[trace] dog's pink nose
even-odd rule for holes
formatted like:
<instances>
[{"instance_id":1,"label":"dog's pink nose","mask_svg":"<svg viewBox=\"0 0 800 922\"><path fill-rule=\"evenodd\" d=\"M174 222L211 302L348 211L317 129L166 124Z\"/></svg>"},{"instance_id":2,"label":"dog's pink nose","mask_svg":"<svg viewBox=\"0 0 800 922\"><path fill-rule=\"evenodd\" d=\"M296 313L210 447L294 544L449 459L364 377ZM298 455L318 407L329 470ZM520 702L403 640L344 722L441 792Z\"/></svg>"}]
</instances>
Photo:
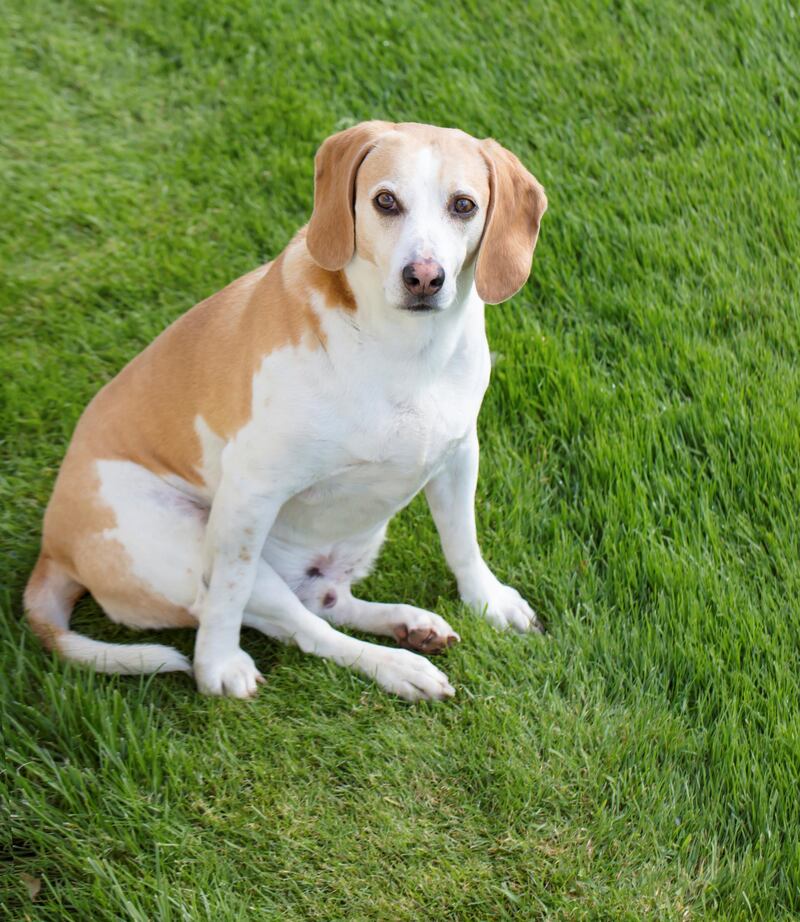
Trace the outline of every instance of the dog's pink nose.
<instances>
[{"instance_id":1,"label":"dog's pink nose","mask_svg":"<svg viewBox=\"0 0 800 922\"><path fill-rule=\"evenodd\" d=\"M405 287L412 295L425 297L436 294L442 288L445 278L445 272L441 265L432 259L423 259L409 264L404 267L402 275Z\"/></svg>"}]
</instances>

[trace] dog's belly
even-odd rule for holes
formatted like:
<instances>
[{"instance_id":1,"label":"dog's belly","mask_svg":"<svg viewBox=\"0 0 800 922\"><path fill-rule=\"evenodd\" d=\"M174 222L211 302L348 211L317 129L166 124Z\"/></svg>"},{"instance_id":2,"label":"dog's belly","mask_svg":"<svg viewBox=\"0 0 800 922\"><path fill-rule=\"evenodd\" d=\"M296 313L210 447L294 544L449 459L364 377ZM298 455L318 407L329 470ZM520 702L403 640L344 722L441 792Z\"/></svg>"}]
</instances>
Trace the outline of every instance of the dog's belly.
<instances>
[{"instance_id":1,"label":"dog's belly","mask_svg":"<svg viewBox=\"0 0 800 922\"><path fill-rule=\"evenodd\" d=\"M319 594L321 600L331 588L351 583L365 576L379 551L389 520L423 488L435 467L430 464L420 465L411 470L396 462L354 464L295 496L283 506L266 542L263 556L298 594L305 602Z\"/></svg>"}]
</instances>

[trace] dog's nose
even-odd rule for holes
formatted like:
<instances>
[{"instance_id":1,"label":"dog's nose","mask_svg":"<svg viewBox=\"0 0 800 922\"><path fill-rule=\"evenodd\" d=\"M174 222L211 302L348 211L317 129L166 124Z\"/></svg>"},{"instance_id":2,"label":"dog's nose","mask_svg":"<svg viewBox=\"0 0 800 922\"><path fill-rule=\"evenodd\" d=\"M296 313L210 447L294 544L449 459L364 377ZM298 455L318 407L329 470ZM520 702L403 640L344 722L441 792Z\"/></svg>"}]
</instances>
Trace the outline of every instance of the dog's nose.
<instances>
[{"instance_id":1,"label":"dog's nose","mask_svg":"<svg viewBox=\"0 0 800 922\"><path fill-rule=\"evenodd\" d=\"M436 294L442 288L445 278L445 273L443 267L432 259L424 259L410 263L404 267L402 275L405 287L411 294L423 297Z\"/></svg>"}]
</instances>

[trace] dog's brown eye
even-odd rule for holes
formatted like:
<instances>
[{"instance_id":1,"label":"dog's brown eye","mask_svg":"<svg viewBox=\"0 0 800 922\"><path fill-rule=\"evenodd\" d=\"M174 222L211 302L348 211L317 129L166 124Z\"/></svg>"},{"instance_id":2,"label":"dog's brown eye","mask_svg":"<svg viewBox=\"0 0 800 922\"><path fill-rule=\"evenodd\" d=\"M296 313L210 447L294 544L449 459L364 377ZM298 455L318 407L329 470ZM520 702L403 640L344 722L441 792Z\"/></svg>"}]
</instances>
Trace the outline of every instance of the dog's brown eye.
<instances>
[{"instance_id":1,"label":"dog's brown eye","mask_svg":"<svg viewBox=\"0 0 800 922\"><path fill-rule=\"evenodd\" d=\"M474 212L477 206L471 199L464 197L460 197L453 200L452 207L453 211L457 214L466 216Z\"/></svg>"},{"instance_id":2,"label":"dog's brown eye","mask_svg":"<svg viewBox=\"0 0 800 922\"><path fill-rule=\"evenodd\" d=\"M377 207L382 211L391 213L399 211L397 201L393 195L387 192L381 192L375 197L374 202Z\"/></svg>"}]
</instances>

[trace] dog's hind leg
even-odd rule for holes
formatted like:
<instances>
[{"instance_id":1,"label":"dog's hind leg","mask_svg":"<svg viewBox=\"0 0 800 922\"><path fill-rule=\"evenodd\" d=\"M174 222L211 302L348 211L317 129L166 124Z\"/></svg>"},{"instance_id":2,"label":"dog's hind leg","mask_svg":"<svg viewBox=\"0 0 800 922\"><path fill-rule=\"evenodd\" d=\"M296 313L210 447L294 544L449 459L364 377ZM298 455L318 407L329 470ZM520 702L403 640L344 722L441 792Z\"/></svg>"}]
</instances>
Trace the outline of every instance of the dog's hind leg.
<instances>
[{"instance_id":1,"label":"dog's hind leg","mask_svg":"<svg viewBox=\"0 0 800 922\"><path fill-rule=\"evenodd\" d=\"M443 673L418 654L366 642L341 633L307 609L275 571L266 562L260 561L253 591L245 610L243 624L284 642L293 642L305 652L331 660L339 665L354 669L373 679L385 689L411 701L451 697L454 690Z\"/></svg>"},{"instance_id":2,"label":"dog's hind leg","mask_svg":"<svg viewBox=\"0 0 800 922\"><path fill-rule=\"evenodd\" d=\"M373 602L354 598L349 589L330 590L320 606L311 606L312 611L332 624L382 636L392 637L402 646L428 654L438 653L458 642L460 637L443 618L434 613L411 605ZM325 599L332 604L324 605Z\"/></svg>"}]
</instances>

